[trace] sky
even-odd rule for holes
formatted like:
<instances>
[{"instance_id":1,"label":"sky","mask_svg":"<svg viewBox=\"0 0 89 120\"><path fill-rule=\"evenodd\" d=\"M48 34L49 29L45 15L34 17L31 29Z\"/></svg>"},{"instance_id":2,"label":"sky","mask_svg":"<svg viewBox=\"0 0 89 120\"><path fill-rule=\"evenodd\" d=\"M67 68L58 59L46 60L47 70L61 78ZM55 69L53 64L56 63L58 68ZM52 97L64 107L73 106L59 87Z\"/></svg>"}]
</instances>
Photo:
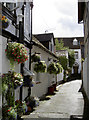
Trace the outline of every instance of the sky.
<instances>
[{"instance_id":1,"label":"sky","mask_svg":"<svg viewBox=\"0 0 89 120\"><path fill-rule=\"evenodd\" d=\"M33 0L34 7L33 8L33 34L40 34L45 33L46 30L46 33L53 33L54 35L54 37L79 37L83 36L83 24L78 24L78 5L77 0Z\"/></svg>"}]
</instances>

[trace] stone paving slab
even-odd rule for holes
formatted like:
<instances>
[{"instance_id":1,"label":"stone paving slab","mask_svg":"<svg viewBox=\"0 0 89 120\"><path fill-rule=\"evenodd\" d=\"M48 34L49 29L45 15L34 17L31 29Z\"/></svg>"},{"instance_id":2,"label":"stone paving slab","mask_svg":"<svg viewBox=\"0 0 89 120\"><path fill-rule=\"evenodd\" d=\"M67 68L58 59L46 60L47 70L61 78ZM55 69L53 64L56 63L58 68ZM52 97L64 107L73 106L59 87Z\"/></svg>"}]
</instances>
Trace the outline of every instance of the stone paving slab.
<instances>
[{"instance_id":1,"label":"stone paving slab","mask_svg":"<svg viewBox=\"0 0 89 120\"><path fill-rule=\"evenodd\" d=\"M39 106L35 109L36 110L29 115L26 115L21 118L70 118L71 115L83 115L84 103L83 96L81 92L78 92L81 86L82 82L81 80L76 80L74 81L68 82L62 85L60 85L57 87L58 91L55 95L51 96L51 99L47 101L42 101Z\"/></svg>"}]
</instances>

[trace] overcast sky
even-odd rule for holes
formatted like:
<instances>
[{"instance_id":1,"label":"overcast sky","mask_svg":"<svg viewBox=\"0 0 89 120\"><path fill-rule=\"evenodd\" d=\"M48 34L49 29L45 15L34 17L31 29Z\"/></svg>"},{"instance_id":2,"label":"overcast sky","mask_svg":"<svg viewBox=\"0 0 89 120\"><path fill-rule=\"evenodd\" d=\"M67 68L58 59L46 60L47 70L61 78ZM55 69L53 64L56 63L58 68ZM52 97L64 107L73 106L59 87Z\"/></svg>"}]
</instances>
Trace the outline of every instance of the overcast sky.
<instances>
[{"instance_id":1,"label":"overcast sky","mask_svg":"<svg viewBox=\"0 0 89 120\"><path fill-rule=\"evenodd\" d=\"M45 33L46 30L47 32L48 33L53 32L55 37L74 37L74 36L78 37L83 36L83 24L78 24L78 11L77 0L32 0L34 1L33 14L33 34L38 34Z\"/></svg>"}]
</instances>

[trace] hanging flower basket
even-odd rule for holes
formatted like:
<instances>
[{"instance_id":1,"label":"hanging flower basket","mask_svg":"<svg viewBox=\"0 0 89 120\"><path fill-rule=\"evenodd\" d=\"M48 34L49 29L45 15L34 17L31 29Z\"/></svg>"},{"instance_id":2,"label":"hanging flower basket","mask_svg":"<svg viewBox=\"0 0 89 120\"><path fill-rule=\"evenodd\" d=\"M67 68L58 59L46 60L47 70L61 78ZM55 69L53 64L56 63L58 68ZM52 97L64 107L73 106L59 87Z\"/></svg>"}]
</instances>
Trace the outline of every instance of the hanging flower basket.
<instances>
[{"instance_id":1,"label":"hanging flower basket","mask_svg":"<svg viewBox=\"0 0 89 120\"><path fill-rule=\"evenodd\" d=\"M32 76L26 75L28 76L24 76L24 81L23 85L26 87L33 87L34 84L32 80L33 79Z\"/></svg>"},{"instance_id":2,"label":"hanging flower basket","mask_svg":"<svg viewBox=\"0 0 89 120\"><path fill-rule=\"evenodd\" d=\"M39 62L40 60L40 56L38 54L34 54L31 56L32 62Z\"/></svg>"},{"instance_id":3,"label":"hanging flower basket","mask_svg":"<svg viewBox=\"0 0 89 120\"><path fill-rule=\"evenodd\" d=\"M34 71L38 73L38 72L42 72L40 73L45 72L46 72L47 65L46 67L45 61L41 61L37 63L34 65Z\"/></svg>"},{"instance_id":4,"label":"hanging flower basket","mask_svg":"<svg viewBox=\"0 0 89 120\"><path fill-rule=\"evenodd\" d=\"M12 85L12 82L14 84L14 88L15 88L22 85L23 83L23 77L21 73L11 72L9 70L9 72L2 75L2 84L4 84L4 90L6 88L5 85L9 85L7 86Z\"/></svg>"},{"instance_id":5,"label":"hanging flower basket","mask_svg":"<svg viewBox=\"0 0 89 120\"><path fill-rule=\"evenodd\" d=\"M2 28L4 29L8 27L9 26L9 22L7 18L5 17L7 16L2 16L1 20L2 24Z\"/></svg>"},{"instance_id":6,"label":"hanging flower basket","mask_svg":"<svg viewBox=\"0 0 89 120\"><path fill-rule=\"evenodd\" d=\"M9 60L10 60L10 64L13 66L15 62L19 63L17 64L25 62L27 59L28 61L27 50L26 48L23 44L14 42L13 43L9 42L11 43L8 43L7 48L5 50L6 55Z\"/></svg>"},{"instance_id":7,"label":"hanging flower basket","mask_svg":"<svg viewBox=\"0 0 89 120\"><path fill-rule=\"evenodd\" d=\"M56 74L58 74L62 73L63 69L61 65L62 64L56 63L56 67L59 69L56 71Z\"/></svg>"},{"instance_id":8,"label":"hanging flower basket","mask_svg":"<svg viewBox=\"0 0 89 120\"><path fill-rule=\"evenodd\" d=\"M56 74L58 70L58 68L57 68L55 63L53 62L51 62L48 67L47 70L48 73L51 74Z\"/></svg>"}]
</instances>

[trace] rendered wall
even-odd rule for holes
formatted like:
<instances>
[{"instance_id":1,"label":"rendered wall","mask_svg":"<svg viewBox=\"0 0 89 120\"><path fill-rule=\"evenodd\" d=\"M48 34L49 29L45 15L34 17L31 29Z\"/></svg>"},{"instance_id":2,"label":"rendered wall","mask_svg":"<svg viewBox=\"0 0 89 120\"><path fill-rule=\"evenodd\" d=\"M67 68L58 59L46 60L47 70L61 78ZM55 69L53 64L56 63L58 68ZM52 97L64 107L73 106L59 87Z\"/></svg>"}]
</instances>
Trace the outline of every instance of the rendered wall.
<instances>
[{"instance_id":1,"label":"rendered wall","mask_svg":"<svg viewBox=\"0 0 89 120\"><path fill-rule=\"evenodd\" d=\"M39 82L41 82L36 84L35 82L34 88L33 86L31 90L31 95L34 96L40 97L45 94L47 93L48 89L48 87L52 85L54 81L55 84L56 82L56 76L52 74L46 73L38 73L34 72L33 67L34 69L34 64L36 63L33 63L32 66L32 70L35 74L34 80L36 81L36 79L39 79ZM43 61L45 61L47 66L51 63L50 62L52 62L52 59L56 60L54 59L57 59L45 51L40 48L36 46L33 46L32 53L36 53L34 52L40 53L41 59ZM57 79L58 77L58 81L62 80L62 76L63 77L61 73L60 75L58 75ZM48 58L52 58L49 62L48 60Z\"/></svg>"}]
</instances>

